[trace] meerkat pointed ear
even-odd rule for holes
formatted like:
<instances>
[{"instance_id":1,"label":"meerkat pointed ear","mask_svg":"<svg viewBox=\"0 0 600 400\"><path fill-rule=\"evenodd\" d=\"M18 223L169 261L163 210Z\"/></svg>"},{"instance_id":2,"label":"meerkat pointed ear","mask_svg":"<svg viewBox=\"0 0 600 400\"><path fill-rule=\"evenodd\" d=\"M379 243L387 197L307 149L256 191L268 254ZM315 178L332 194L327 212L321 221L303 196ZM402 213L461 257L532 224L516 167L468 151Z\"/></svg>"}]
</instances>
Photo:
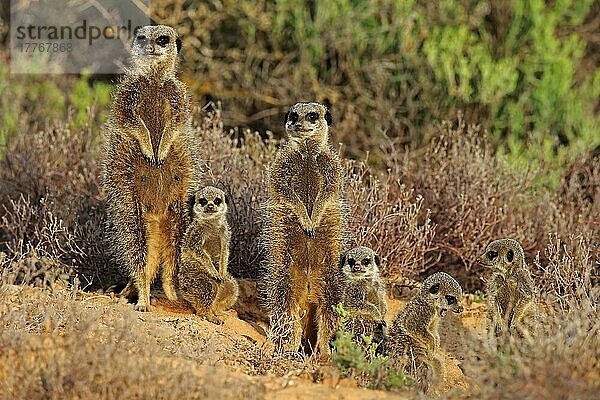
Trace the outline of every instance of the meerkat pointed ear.
<instances>
[{"instance_id":1,"label":"meerkat pointed ear","mask_svg":"<svg viewBox=\"0 0 600 400\"><path fill-rule=\"evenodd\" d=\"M514 253L512 249L508 251L506 257L508 262L512 262L512 261L514 257Z\"/></svg>"},{"instance_id":2,"label":"meerkat pointed ear","mask_svg":"<svg viewBox=\"0 0 600 400\"><path fill-rule=\"evenodd\" d=\"M379 267L381 264L381 259L379 255L377 254L376 253L374 259L377 266Z\"/></svg>"},{"instance_id":3,"label":"meerkat pointed ear","mask_svg":"<svg viewBox=\"0 0 600 400\"><path fill-rule=\"evenodd\" d=\"M290 111L288 110L284 115L284 126L287 122L289 117Z\"/></svg>"},{"instance_id":4,"label":"meerkat pointed ear","mask_svg":"<svg viewBox=\"0 0 600 400\"><path fill-rule=\"evenodd\" d=\"M434 294L438 293L440 288L440 284L438 283L437 283L433 285L429 288L429 293Z\"/></svg>"},{"instance_id":5,"label":"meerkat pointed ear","mask_svg":"<svg viewBox=\"0 0 600 400\"><path fill-rule=\"evenodd\" d=\"M177 36L176 41L177 53L181 53L180 52L182 48L182 42L180 38L178 37Z\"/></svg>"},{"instance_id":6,"label":"meerkat pointed ear","mask_svg":"<svg viewBox=\"0 0 600 400\"><path fill-rule=\"evenodd\" d=\"M333 124L333 120L331 112L327 109L325 113L324 117L326 121L328 126L331 126Z\"/></svg>"}]
</instances>

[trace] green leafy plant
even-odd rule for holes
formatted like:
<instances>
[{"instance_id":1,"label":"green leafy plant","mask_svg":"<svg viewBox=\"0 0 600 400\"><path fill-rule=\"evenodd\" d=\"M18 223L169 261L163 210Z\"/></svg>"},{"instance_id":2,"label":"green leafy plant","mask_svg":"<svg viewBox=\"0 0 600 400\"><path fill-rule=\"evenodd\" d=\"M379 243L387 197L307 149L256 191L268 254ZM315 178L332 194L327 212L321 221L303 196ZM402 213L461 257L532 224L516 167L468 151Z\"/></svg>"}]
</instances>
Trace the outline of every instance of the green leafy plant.
<instances>
[{"instance_id":1,"label":"green leafy plant","mask_svg":"<svg viewBox=\"0 0 600 400\"><path fill-rule=\"evenodd\" d=\"M345 327L351 318L348 312L341 303L334 307L334 311L338 314L339 320L339 327L337 335L333 342L333 346L335 350L332 355L332 359L335 366L341 371L357 378L360 385L375 389L400 389L413 385L413 379L401 372L396 371L391 365L388 357L376 354L377 343L373 342L373 337L369 335L362 335L357 338L353 333L346 330Z\"/></svg>"},{"instance_id":2,"label":"green leafy plant","mask_svg":"<svg viewBox=\"0 0 600 400\"><path fill-rule=\"evenodd\" d=\"M472 300L476 303L484 303L485 301L485 294L480 290L476 290L474 293L474 300Z\"/></svg>"}]
</instances>

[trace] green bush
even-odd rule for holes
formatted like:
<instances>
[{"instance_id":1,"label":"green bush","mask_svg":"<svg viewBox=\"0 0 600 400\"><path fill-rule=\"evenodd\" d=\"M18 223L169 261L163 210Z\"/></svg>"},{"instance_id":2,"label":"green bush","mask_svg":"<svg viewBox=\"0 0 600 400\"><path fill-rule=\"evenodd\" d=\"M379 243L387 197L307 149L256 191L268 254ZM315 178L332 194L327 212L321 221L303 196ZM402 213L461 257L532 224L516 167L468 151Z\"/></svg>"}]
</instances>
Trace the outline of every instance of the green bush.
<instances>
[{"instance_id":1,"label":"green bush","mask_svg":"<svg viewBox=\"0 0 600 400\"><path fill-rule=\"evenodd\" d=\"M360 385L375 389L401 389L413 384L413 379L400 371L397 371L392 367L388 357L376 354L377 343L373 342L373 336L361 335L358 341L353 333L345 330L345 327L349 321L350 317L349 313L344 308L342 304L338 304L334 309L339 317L339 327L337 335L333 343L334 351L332 354L332 360L334 364L340 371L356 378Z\"/></svg>"},{"instance_id":2,"label":"green bush","mask_svg":"<svg viewBox=\"0 0 600 400\"><path fill-rule=\"evenodd\" d=\"M438 2L380 0L376 2L363 0L314 1L284 0L191 2L180 0L158 0L154 6L156 20L178 27L184 38L183 70L198 96L223 99L226 125L247 126L281 132L280 115L287 106L299 100L331 101L336 119L335 139L343 142L347 153L352 156L375 150L390 136L402 143L419 144L431 137L440 121L464 112L466 122L480 124L494 136L497 146L516 160L543 161L548 168L560 167L591 146L598 144L599 116L594 112L600 93L600 70L593 61L593 34L588 34L598 7L590 0L565 0L547 3L542 0L489 1L479 0L445 0ZM558 182L555 173L547 180L554 185ZM380 160L376 154L369 159L376 164Z\"/></svg>"},{"instance_id":3,"label":"green bush","mask_svg":"<svg viewBox=\"0 0 600 400\"><path fill-rule=\"evenodd\" d=\"M0 63L0 133L0 159L2 158L9 138L34 131L40 131L56 126L58 122L67 121L73 129L90 127L96 138L106 118L106 111L111 100L110 94L112 89L112 85L100 82L90 83L88 75L80 77L58 76L54 77L30 75L10 75L8 65Z\"/></svg>"}]
</instances>

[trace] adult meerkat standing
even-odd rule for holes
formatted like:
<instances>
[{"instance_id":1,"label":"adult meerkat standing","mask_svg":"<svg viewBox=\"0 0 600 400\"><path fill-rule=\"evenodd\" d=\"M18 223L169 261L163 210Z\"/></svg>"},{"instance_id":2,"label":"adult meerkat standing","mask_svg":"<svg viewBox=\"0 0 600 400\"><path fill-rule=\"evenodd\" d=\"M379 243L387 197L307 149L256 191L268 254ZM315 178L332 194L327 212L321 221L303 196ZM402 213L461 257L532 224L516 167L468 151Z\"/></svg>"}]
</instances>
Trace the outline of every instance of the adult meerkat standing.
<instances>
[{"instance_id":1,"label":"adult meerkat standing","mask_svg":"<svg viewBox=\"0 0 600 400\"><path fill-rule=\"evenodd\" d=\"M332 307L339 303L339 283L340 275L338 265L344 238L344 220L341 194L341 164L339 158L328 145L328 130L332 122L331 114L325 106L317 103L297 103L291 107L285 118L286 142L280 150L270 168L269 189L269 208L263 240L267 251L267 265L262 286L262 292L266 308L270 314L271 330L277 342L287 350L298 351L303 335L310 349L325 354L329 352L329 340L335 333L337 326L337 317Z\"/></svg>"},{"instance_id":2,"label":"adult meerkat standing","mask_svg":"<svg viewBox=\"0 0 600 400\"><path fill-rule=\"evenodd\" d=\"M237 282L228 272L229 247L231 234L226 220L227 206L225 200L225 194L222 190L208 185L195 194L191 205L192 213L192 220L182 243L180 268L177 276L181 297L192 305L197 315L202 316L213 323L220 324L223 322L217 317L219 313L231 307L237 299L239 291Z\"/></svg>"},{"instance_id":3,"label":"adult meerkat standing","mask_svg":"<svg viewBox=\"0 0 600 400\"><path fill-rule=\"evenodd\" d=\"M178 257L178 247L184 232L187 218L186 203L195 169L191 155L191 141L189 137L189 98L186 88L175 76L181 42L174 29L166 26L145 26L138 30L132 45L132 67L124 76L116 92L112 116L109 125L104 165L103 184L107 198L107 232L110 238L109 245L116 258L128 271L132 279L127 288L134 286L138 293L138 301L134 309L141 311L149 311L150 287L161 264L163 289L168 299L176 299L173 277Z\"/></svg>"},{"instance_id":4,"label":"adult meerkat standing","mask_svg":"<svg viewBox=\"0 0 600 400\"><path fill-rule=\"evenodd\" d=\"M422 285L420 292L410 300L402 311L394 318L389 331L389 354L397 368L405 369L414 360L418 368L422 365L427 365L429 374L429 381L434 384L442 383L445 378L445 372L442 360L438 354L440 347L439 322L450 311L460 313L464 310L460 303L460 299L462 295L462 289L456 280L444 272L438 272L426 278Z\"/></svg>"},{"instance_id":5,"label":"adult meerkat standing","mask_svg":"<svg viewBox=\"0 0 600 400\"><path fill-rule=\"evenodd\" d=\"M534 284L524 259L524 252L518 241L511 239L499 239L491 242L487 245L484 253L477 259L480 263L493 269L492 275L488 281L486 291L488 299L488 327L490 335L500 336L504 333L517 333L521 335L531 334L535 332L537 324L537 316L538 310L536 300L536 292Z\"/></svg>"},{"instance_id":6,"label":"adult meerkat standing","mask_svg":"<svg viewBox=\"0 0 600 400\"><path fill-rule=\"evenodd\" d=\"M343 253L340 259L341 270L344 278L342 286L342 303L350 318L345 328L357 335L372 335L374 343L378 345L378 351L383 351L385 336L385 316L387 312L386 288L379 274L380 258L373 250L367 247L360 246Z\"/></svg>"}]
</instances>

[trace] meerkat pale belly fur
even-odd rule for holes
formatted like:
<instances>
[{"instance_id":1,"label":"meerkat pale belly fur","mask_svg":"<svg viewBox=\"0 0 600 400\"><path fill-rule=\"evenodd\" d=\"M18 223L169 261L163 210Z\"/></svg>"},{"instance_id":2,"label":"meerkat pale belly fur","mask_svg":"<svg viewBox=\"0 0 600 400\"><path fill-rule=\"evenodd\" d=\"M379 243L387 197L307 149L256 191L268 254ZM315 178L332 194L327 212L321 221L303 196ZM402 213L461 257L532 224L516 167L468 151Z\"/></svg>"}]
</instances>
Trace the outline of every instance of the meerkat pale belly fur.
<instances>
[{"instance_id":1,"label":"meerkat pale belly fur","mask_svg":"<svg viewBox=\"0 0 600 400\"><path fill-rule=\"evenodd\" d=\"M385 339L385 316L387 312L386 289L384 283L379 275L380 258L371 248L360 246L347 251L340 258L340 263L343 276L342 295L342 303L350 318L345 328L354 333L358 339L362 335L372 335L374 343L378 344L378 351L383 351L383 346Z\"/></svg>"},{"instance_id":2,"label":"meerkat pale belly fur","mask_svg":"<svg viewBox=\"0 0 600 400\"><path fill-rule=\"evenodd\" d=\"M477 259L480 263L493 269L492 274L488 281L486 292L488 300L488 330L491 336L500 336L505 333L516 333L523 335L535 333L537 326L538 309L536 299L536 290L524 258L524 252L521 246L516 240L510 239L493 240L487 245L484 253Z\"/></svg>"},{"instance_id":3,"label":"meerkat pale belly fur","mask_svg":"<svg viewBox=\"0 0 600 400\"><path fill-rule=\"evenodd\" d=\"M230 275L227 268L229 256L230 231L226 219L227 208L224 192L217 188L209 186L203 188L194 195L191 207L192 211L192 220L186 232L182 246L180 268L178 275L178 281L181 297L192 305L197 315L201 316L212 322L220 324L219 313L231 307L237 299L239 290L236 280Z\"/></svg>"},{"instance_id":4,"label":"meerkat pale belly fur","mask_svg":"<svg viewBox=\"0 0 600 400\"><path fill-rule=\"evenodd\" d=\"M337 329L337 317L332 308L340 301L339 285L340 275L338 264L344 240L345 220L341 195L341 164L339 158L328 145L328 129L332 122L331 115L325 106L317 103L298 103L290 108L285 120L286 142L278 152L276 158L270 167L269 188L269 198L262 241L266 251L266 269L261 285L261 292L266 310L270 313L271 331L276 342L287 350L297 351L304 336L310 350L317 350L324 354L329 353L329 341Z\"/></svg>"},{"instance_id":5,"label":"meerkat pale belly fur","mask_svg":"<svg viewBox=\"0 0 600 400\"><path fill-rule=\"evenodd\" d=\"M117 89L114 99L113 113L108 126L103 175L103 184L107 202L107 233L110 250L132 277L128 288L138 292L138 301L135 308L140 311L148 311L150 302L150 287L161 265L163 290L169 299L177 299L173 281L181 241L187 222L187 199L190 194L190 188L197 177L189 129L189 99L186 88L175 76L181 42L173 28L165 26L147 26L139 29L132 45L132 68L127 71Z\"/></svg>"},{"instance_id":6,"label":"meerkat pale belly fur","mask_svg":"<svg viewBox=\"0 0 600 400\"><path fill-rule=\"evenodd\" d=\"M404 308L394 319L389 330L388 353L397 369L406 369L413 361L418 365L426 365L430 376L429 383L434 384L444 382L445 372L441 357L437 354L440 348L439 322L450 311L460 313L464 310L460 303L462 289L456 280L444 272L439 272L430 276L423 282L420 292L411 299Z\"/></svg>"}]
</instances>

